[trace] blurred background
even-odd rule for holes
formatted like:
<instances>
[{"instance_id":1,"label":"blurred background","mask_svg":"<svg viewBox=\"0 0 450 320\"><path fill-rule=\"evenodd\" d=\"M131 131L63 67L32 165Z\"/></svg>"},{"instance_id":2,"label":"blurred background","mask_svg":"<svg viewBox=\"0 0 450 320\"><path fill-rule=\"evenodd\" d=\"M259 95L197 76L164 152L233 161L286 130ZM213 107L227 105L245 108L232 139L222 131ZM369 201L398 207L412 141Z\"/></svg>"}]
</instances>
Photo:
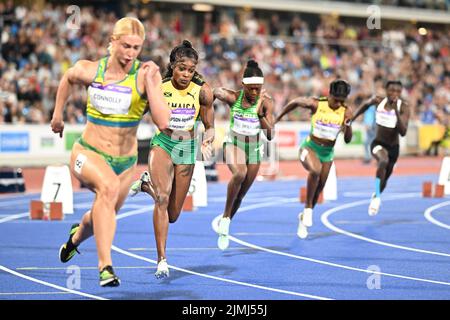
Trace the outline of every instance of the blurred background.
<instances>
[{"instance_id":1,"label":"blurred background","mask_svg":"<svg viewBox=\"0 0 450 320\"><path fill-rule=\"evenodd\" d=\"M450 144L446 133L449 127L450 99L450 0L307 1L295 0L263 1L259 0L185 1L130 0L126 1L79 1L75 4L69 1L0 1L0 166L40 167L58 162L67 163L73 142L81 133L85 122L86 90L80 86L73 92L65 108L66 136L62 139L52 133L49 125L59 81L66 70L79 59L96 60L106 55L109 39L115 22L122 16L134 16L143 21L147 34L140 60L154 60L165 71L170 50L184 39L189 39L201 55L198 71L211 86L239 89L243 68L249 58L257 60L266 78L265 87L274 99L276 115L294 97L327 95L330 81L338 77L346 79L353 85L348 104L355 109L367 98L374 94L383 94L386 80L401 80L404 86L403 99L407 100L411 109L411 117L407 136L401 140L401 154L415 156L442 156L449 153ZM277 128L276 147L278 159L295 160L299 144L309 130L309 114L300 110L290 114ZM354 128L354 139L349 146L338 140L336 147L336 158L355 158L364 163L371 162L366 147L370 143L374 133L373 109L359 119ZM219 154L229 117L229 108L216 100L214 104L217 132L216 146ZM145 163L153 128L150 117L146 116L139 129L140 151L139 162Z\"/></svg>"}]
</instances>

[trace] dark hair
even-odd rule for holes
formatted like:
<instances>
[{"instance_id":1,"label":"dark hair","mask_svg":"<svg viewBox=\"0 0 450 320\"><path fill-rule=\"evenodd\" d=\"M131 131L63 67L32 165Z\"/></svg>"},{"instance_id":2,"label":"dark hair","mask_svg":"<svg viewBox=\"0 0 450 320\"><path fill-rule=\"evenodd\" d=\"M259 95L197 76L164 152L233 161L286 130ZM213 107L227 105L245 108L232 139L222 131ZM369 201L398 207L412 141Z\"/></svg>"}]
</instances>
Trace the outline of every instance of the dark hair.
<instances>
[{"instance_id":1,"label":"dark hair","mask_svg":"<svg viewBox=\"0 0 450 320\"><path fill-rule=\"evenodd\" d=\"M332 81L330 85L330 89L329 91L330 95L337 97L341 97L346 98L349 94L351 90L351 86L350 85L347 81L341 79L337 79L333 81Z\"/></svg>"},{"instance_id":2,"label":"dark hair","mask_svg":"<svg viewBox=\"0 0 450 320\"><path fill-rule=\"evenodd\" d=\"M394 81L390 80L392 81L387 81L385 86L386 90L390 85L400 85L398 86L403 87L402 82L397 80L395 81Z\"/></svg>"},{"instance_id":3,"label":"dark hair","mask_svg":"<svg viewBox=\"0 0 450 320\"><path fill-rule=\"evenodd\" d=\"M258 63L254 60L251 59L247 61L246 69L244 71L243 77L251 77L255 76L260 77L264 77L263 74L262 70L259 68Z\"/></svg>"},{"instance_id":4,"label":"dark hair","mask_svg":"<svg viewBox=\"0 0 450 320\"><path fill-rule=\"evenodd\" d=\"M182 44L179 45L173 48L170 54L169 63L167 67L167 71L164 78L168 78L172 77L173 73L172 65L178 60L184 57L185 57L198 61L199 57L198 52L192 47L192 43L191 42L187 40L183 40ZM195 72L194 77L202 77L196 72Z\"/></svg>"}]
</instances>

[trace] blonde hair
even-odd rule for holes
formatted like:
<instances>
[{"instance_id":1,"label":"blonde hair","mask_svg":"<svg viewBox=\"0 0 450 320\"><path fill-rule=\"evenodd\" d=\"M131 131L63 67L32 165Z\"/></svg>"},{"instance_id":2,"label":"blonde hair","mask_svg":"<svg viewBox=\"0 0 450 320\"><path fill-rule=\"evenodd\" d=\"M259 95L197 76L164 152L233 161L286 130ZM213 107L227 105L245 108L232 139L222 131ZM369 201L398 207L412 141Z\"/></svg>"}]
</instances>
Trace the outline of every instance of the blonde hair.
<instances>
[{"instance_id":1,"label":"blonde hair","mask_svg":"<svg viewBox=\"0 0 450 320\"><path fill-rule=\"evenodd\" d=\"M145 30L144 26L138 19L131 17L124 17L117 21L114 26L113 33L110 40L118 40L121 36L126 35L137 35L145 41ZM108 46L108 52L112 55L112 43L110 42Z\"/></svg>"}]
</instances>

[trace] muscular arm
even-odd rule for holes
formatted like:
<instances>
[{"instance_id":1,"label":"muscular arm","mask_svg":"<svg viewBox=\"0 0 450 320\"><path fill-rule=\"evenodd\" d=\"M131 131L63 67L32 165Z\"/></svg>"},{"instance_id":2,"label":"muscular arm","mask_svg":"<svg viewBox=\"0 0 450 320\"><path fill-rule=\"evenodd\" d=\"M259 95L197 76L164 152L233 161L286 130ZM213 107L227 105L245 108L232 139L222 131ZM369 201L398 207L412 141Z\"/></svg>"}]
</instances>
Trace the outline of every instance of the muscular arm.
<instances>
[{"instance_id":1,"label":"muscular arm","mask_svg":"<svg viewBox=\"0 0 450 320\"><path fill-rule=\"evenodd\" d=\"M317 108L317 99L312 97L299 97L289 102L283 109L280 114L276 117L275 122L276 123L280 121L283 117L285 115L297 108L300 107L308 109L314 112Z\"/></svg>"},{"instance_id":2,"label":"muscular arm","mask_svg":"<svg viewBox=\"0 0 450 320\"><path fill-rule=\"evenodd\" d=\"M271 96L266 96L268 97L264 99L262 103L263 103L261 110L258 114L259 120L260 120L261 128L263 129L268 140L272 140L274 132L273 131L274 127L273 110L273 100L269 97Z\"/></svg>"},{"instance_id":3,"label":"muscular arm","mask_svg":"<svg viewBox=\"0 0 450 320\"><path fill-rule=\"evenodd\" d=\"M167 107L167 103L163 95L162 88L162 78L160 73L159 68L155 63L151 61L146 61L142 66L143 74L144 78L143 80L146 94L152 119L155 124L159 130L165 130L169 125L169 121L171 113L170 109Z\"/></svg>"},{"instance_id":4,"label":"muscular arm","mask_svg":"<svg viewBox=\"0 0 450 320\"><path fill-rule=\"evenodd\" d=\"M371 105L378 104L382 101L382 97L378 96L374 96L365 101L357 110L353 116L351 120L352 121L353 121L367 110Z\"/></svg>"},{"instance_id":5,"label":"muscular arm","mask_svg":"<svg viewBox=\"0 0 450 320\"><path fill-rule=\"evenodd\" d=\"M76 84L89 85L92 81L96 72L98 61L94 62L86 60L79 60L75 65L67 70L61 80L58 87L56 96L55 105L51 122L52 132L59 133L61 138L64 129L63 114L65 104L70 94L73 85Z\"/></svg>"},{"instance_id":6,"label":"muscular arm","mask_svg":"<svg viewBox=\"0 0 450 320\"><path fill-rule=\"evenodd\" d=\"M345 112L343 129L344 135L344 140L347 144L351 142L352 138L352 129L351 125L352 117L352 112L351 108L347 106L346 112Z\"/></svg>"},{"instance_id":7,"label":"muscular arm","mask_svg":"<svg viewBox=\"0 0 450 320\"><path fill-rule=\"evenodd\" d=\"M75 65L67 70L61 80L59 84L56 96L55 107L53 117L58 117L59 115L62 119L62 114L66 100L67 100L70 94L71 89L74 84L78 84L89 85L95 75L97 62L94 62L86 60L79 60Z\"/></svg>"},{"instance_id":8,"label":"muscular arm","mask_svg":"<svg viewBox=\"0 0 450 320\"><path fill-rule=\"evenodd\" d=\"M228 104L229 105L233 105L235 102L238 96L238 92L222 87L218 88L214 88L213 93L214 99L218 99Z\"/></svg>"},{"instance_id":9,"label":"muscular arm","mask_svg":"<svg viewBox=\"0 0 450 320\"><path fill-rule=\"evenodd\" d=\"M407 103L402 101L401 109L400 114L396 107L395 112L397 116L398 121L397 122L397 127L398 131L401 136L405 136L407 131L408 123L409 123L410 111Z\"/></svg>"},{"instance_id":10,"label":"muscular arm","mask_svg":"<svg viewBox=\"0 0 450 320\"><path fill-rule=\"evenodd\" d=\"M212 91L209 85L206 82L202 87L200 93L200 116L205 128L206 134L204 139L205 141L211 139L211 143L214 139L214 111L213 104L214 96Z\"/></svg>"}]
</instances>

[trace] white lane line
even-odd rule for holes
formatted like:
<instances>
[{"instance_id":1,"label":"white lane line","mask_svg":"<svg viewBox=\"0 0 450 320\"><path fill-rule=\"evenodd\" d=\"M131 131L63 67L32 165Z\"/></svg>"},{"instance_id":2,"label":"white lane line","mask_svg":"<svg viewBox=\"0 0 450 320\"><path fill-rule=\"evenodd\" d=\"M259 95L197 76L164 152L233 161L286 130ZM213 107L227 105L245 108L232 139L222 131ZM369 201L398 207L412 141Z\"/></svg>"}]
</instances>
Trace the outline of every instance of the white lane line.
<instances>
[{"instance_id":1,"label":"white lane line","mask_svg":"<svg viewBox=\"0 0 450 320\"><path fill-rule=\"evenodd\" d=\"M67 292L63 292L57 291L59 292L9 292L11 293L5 292L0 292L0 296L19 295L48 295L67 294L71 294Z\"/></svg>"},{"instance_id":2,"label":"white lane line","mask_svg":"<svg viewBox=\"0 0 450 320\"><path fill-rule=\"evenodd\" d=\"M7 217L0 219L0 224L3 223L10 221L19 219L24 217L28 217L29 216L29 212L24 212L26 213L21 213L7 216Z\"/></svg>"},{"instance_id":3,"label":"white lane line","mask_svg":"<svg viewBox=\"0 0 450 320\"><path fill-rule=\"evenodd\" d=\"M310 258L303 256L288 253L265 248L260 246L255 245L232 236L228 237L232 241L240 244L247 247L277 255L285 256L296 259L303 260L316 263L339 268L355 271L371 274L375 274L404 279L415 281L437 284L443 285L450 286L450 282L446 282L415 277L405 276L397 274L388 273L382 272L378 272L365 269L358 268L316 259ZM213 219L211 225L213 230L217 233L218 231L218 223L222 215L219 215ZM239 212L248 211L252 209L245 207L237 211ZM280 205L275 203L266 204L266 207ZM297 198L286 199L289 200L293 200L298 201ZM358 201L358 203L365 203L362 201Z\"/></svg>"},{"instance_id":4,"label":"white lane line","mask_svg":"<svg viewBox=\"0 0 450 320\"><path fill-rule=\"evenodd\" d=\"M217 251L221 250L217 247L207 247L203 248L166 248L166 251L170 252L175 251ZM131 251L137 251L135 252L143 251L147 251L154 252L158 250L155 248L129 248L126 250ZM239 251L246 250L253 250L249 248L230 248L231 251L235 250Z\"/></svg>"},{"instance_id":5,"label":"white lane line","mask_svg":"<svg viewBox=\"0 0 450 320\"><path fill-rule=\"evenodd\" d=\"M0 208L7 207L16 207L20 204L26 204L30 202L32 200L40 200L40 196L39 194L35 196L37 197L32 197L24 199L11 200L5 201L0 201ZM77 197L76 201L80 201L84 200L90 196L90 194L82 194Z\"/></svg>"},{"instance_id":6,"label":"white lane line","mask_svg":"<svg viewBox=\"0 0 450 320\"><path fill-rule=\"evenodd\" d=\"M446 201L446 202L441 203L433 206L425 210L424 215L425 218L430 222L434 224L443 228L448 229L450 230L450 225L445 224L435 219L431 214L434 210L450 205L450 201Z\"/></svg>"},{"instance_id":7,"label":"white lane line","mask_svg":"<svg viewBox=\"0 0 450 320\"><path fill-rule=\"evenodd\" d=\"M27 276L10 269L0 265L0 270L2 270L6 272L21 278L50 287L66 292L73 294L82 296L93 299L100 300L109 300L104 298L97 296L73 290L63 287L47 282Z\"/></svg>"},{"instance_id":8,"label":"white lane line","mask_svg":"<svg viewBox=\"0 0 450 320\"><path fill-rule=\"evenodd\" d=\"M21 268L16 268L16 270L21 271L30 271L51 270L67 270L67 267L19 267ZM153 269L156 267L150 266L114 266L114 269ZM98 267L77 267L81 270L98 270Z\"/></svg>"},{"instance_id":9,"label":"white lane line","mask_svg":"<svg viewBox=\"0 0 450 320\"><path fill-rule=\"evenodd\" d=\"M201 273L196 272L171 265L169 265L170 268L176 270L198 276L216 280L231 283L265 290L308 298L312 299L327 300L331 300L330 298L302 293L284 290L267 287L244 282L237 281L209 275ZM157 265L157 261L140 256L124 250L120 248L113 245L112 250L134 258L152 263ZM135 210L126 214L119 215L116 220L118 220L135 215L140 214L146 211L151 207L153 210L153 205L143 210ZM250 208L258 208L262 207L267 206L268 202L264 204L252 205L251 204ZM286 199L279 202L292 202L292 199ZM271 201L270 204L274 204Z\"/></svg>"},{"instance_id":10,"label":"white lane line","mask_svg":"<svg viewBox=\"0 0 450 320\"><path fill-rule=\"evenodd\" d=\"M280 293L303 297L312 299L325 300L332 300L321 296L312 295L296 292L278 289L262 286L244 282L237 281L229 279L213 276L206 274L200 273L170 265L169 266L171 269L190 274L202 277L220 281L254 288ZM149 262L157 265L157 261L150 259L128 252L117 247L113 245L112 249L117 252L128 256L137 259Z\"/></svg>"},{"instance_id":11,"label":"white lane line","mask_svg":"<svg viewBox=\"0 0 450 320\"><path fill-rule=\"evenodd\" d=\"M0 269L6 272L21 278L50 287L66 292L73 294L82 296L98 300L108 300L108 299L78 291L69 289L44 281L24 275L20 273L0 265ZM0 220L0 224L3 223L24 217L29 215L29 212L23 213L9 216Z\"/></svg>"},{"instance_id":12,"label":"white lane line","mask_svg":"<svg viewBox=\"0 0 450 320\"><path fill-rule=\"evenodd\" d=\"M324 225L331 230L353 238L383 246L409 251L427 254L441 256L450 257L449 253L438 252L434 251L421 249L405 246L398 245L365 237L342 229L337 227L330 222L328 218L333 214L342 210L362 205L370 202L370 200L362 200L360 201L352 202L348 204L338 206L332 209L330 209L324 212L321 217L321 220ZM383 201L387 201L417 197L420 194L406 194L402 196L395 196L383 199Z\"/></svg>"}]
</instances>

